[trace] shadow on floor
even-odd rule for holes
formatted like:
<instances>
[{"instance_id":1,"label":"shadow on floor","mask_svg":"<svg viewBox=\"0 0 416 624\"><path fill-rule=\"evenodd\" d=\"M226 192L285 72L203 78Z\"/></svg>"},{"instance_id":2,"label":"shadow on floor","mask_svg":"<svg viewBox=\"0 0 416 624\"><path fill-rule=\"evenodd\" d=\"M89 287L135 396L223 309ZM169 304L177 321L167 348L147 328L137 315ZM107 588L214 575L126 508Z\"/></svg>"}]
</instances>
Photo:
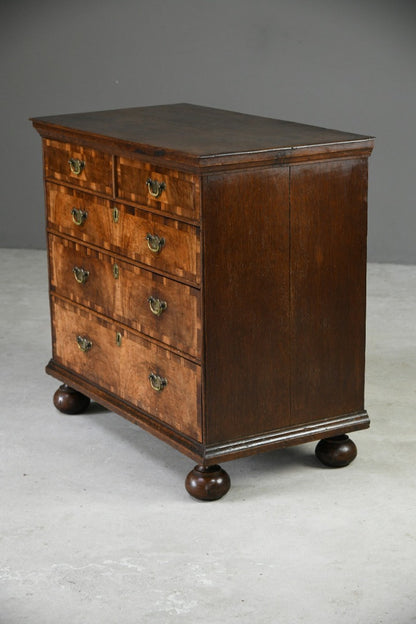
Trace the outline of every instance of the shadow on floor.
<instances>
[{"instance_id":1,"label":"shadow on floor","mask_svg":"<svg viewBox=\"0 0 416 624\"><path fill-rule=\"evenodd\" d=\"M105 408L97 403L92 402L85 413L85 417L89 417L100 427L104 428L110 435L116 437L125 444L130 445L139 455L146 457L151 461L162 463L181 477L184 473L184 466L192 467L195 462L177 451L172 447L136 425ZM229 472L244 472L247 477L261 473L281 473L295 470L299 466L310 468L321 469L326 469L316 458L314 452L314 444L309 443L262 453L227 462L218 461Z\"/></svg>"}]
</instances>

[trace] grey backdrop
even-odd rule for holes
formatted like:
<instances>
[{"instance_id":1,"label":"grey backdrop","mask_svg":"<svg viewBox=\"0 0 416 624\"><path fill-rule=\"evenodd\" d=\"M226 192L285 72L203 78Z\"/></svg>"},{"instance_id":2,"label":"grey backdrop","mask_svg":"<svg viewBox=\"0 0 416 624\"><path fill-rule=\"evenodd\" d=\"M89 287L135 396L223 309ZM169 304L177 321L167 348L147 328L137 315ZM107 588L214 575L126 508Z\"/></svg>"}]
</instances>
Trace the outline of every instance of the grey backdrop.
<instances>
[{"instance_id":1,"label":"grey backdrop","mask_svg":"<svg viewBox=\"0 0 416 624\"><path fill-rule=\"evenodd\" d=\"M150 0L37 0L0 0L1 151L0 173L1 193L0 247L43 247L45 243L40 139L26 118L32 116L186 101L377 136L376 147L370 162L369 220L369 261L416 263L415 159L414 152L416 85L416 10L414 0Z\"/></svg>"}]
</instances>

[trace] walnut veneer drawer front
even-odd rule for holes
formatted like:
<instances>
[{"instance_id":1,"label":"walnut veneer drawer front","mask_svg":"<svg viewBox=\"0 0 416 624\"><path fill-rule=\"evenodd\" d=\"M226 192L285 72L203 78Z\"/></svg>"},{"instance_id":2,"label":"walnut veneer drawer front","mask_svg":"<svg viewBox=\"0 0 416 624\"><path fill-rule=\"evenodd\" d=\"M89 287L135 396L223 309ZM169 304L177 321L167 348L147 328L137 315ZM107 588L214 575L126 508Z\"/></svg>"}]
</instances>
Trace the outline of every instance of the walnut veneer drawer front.
<instances>
[{"instance_id":1,"label":"walnut veneer drawer front","mask_svg":"<svg viewBox=\"0 0 416 624\"><path fill-rule=\"evenodd\" d=\"M84 241L115 252L151 267L168 273L179 278L196 283L200 283L200 237L199 228L168 218L152 214L147 211L117 203L69 188L48 183L46 188L48 209L48 227L60 233L72 236Z\"/></svg>"},{"instance_id":2,"label":"walnut veneer drawer front","mask_svg":"<svg viewBox=\"0 0 416 624\"><path fill-rule=\"evenodd\" d=\"M54 360L80 375L85 376L98 386L108 389L128 402L192 438L201 440L200 421L200 367L160 347L129 330L87 310L52 296L52 310L54 345Z\"/></svg>"},{"instance_id":3,"label":"walnut veneer drawer front","mask_svg":"<svg viewBox=\"0 0 416 624\"><path fill-rule=\"evenodd\" d=\"M199 184L198 177L183 173L162 168L157 168L148 164L120 157L117 161L117 196L122 199L145 205L165 212L195 220L199 219Z\"/></svg>"},{"instance_id":4,"label":"walnut veneer drawer front","mask_svg":"<svg viewBox=\"0 0 416 624\"><path fill-rule=\"evenodd\" d=\"M112 155L78 145L50 140L46 139L44 143L44 160L45 176L56 180L65 183L73 184L85 188L90 189L98 193L112 195L113 188L112 179Z\"/></svg>"},{"instance_id":5,"label":"walnut veneer drawer front","mask_svg":"<svg viewBox=\"0 0 416 624\"><path fill-rule=\"evenodd\" d=\"M201 329L200 314L200 290L156 274L132 264L118 260L111 256L65 238L49 234L50 272L51 289L63 296L116 320L196 358L200 358Z\"/></svg>"}]
</instances>

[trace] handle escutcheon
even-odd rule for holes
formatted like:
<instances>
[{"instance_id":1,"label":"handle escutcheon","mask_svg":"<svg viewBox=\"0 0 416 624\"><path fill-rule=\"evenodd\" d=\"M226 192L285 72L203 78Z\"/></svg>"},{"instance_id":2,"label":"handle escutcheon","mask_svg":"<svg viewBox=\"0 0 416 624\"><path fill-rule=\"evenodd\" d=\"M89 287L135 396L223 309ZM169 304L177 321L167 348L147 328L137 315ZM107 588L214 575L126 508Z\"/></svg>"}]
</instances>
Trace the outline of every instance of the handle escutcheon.
<instances>
[{"instance_id":1,"label":"handle escutcheon","mask_svg":"<svg viewBox=\"0 0 416 624\"><path fill-rule=\"evenodd\" d=\"M149 233L147 233L146 237L148 248L154 253L160 253L161 250L165 244L165 240L163 237L161 238L157 235L153 235Z\"/></svg>"},{"instance_id":2,"label":"handle escutcheon","mask_svg":"<svg viewBox=\"0 0 416 624\"><path fill-rule=\"evenodd\" d=\"M167 308L167 302L159 299L152 296L151 295L148 299L149 306L151 311L154 315L159 317Z\"/></svg>"},{"instance_id":3,"label":"handle escutcheon","mask_svg":"<svg viewBox=\"0 0 416 624\"><path fill-rule=\"evenodd\" d=\"M148 189L149 194L154 198L158 198L166 188L166 183L155 180L149 177L146 181L146 185Z\"/></svg>"},{"instance_id":4,"label":"handle escutcheon","mask_svg":"<svg viewBox=\"0 0 416 624\"><path fill-rule=\"evenodd\" d=\"M70 158L68 162L70 167L71 172L76 175L80 175L83 170L85 167L85 161L75 158Z\"/></svg>"},{"instance_id":5,"label":"handle escutcheon","mask_svg":"<svg viewBox=\"0 0 416 624\"><path fill-rule=\"evenodd\" d=\"M77 340L78 346L82 352L87 352L91 349L92 345L92 342L85 337L79 336L77 336Z\"/></svg>"},{"instance_id":6,"label":"handle escutcheon","mask_svg":"<svg viewBox=\"0 0 416 624\"><path fill-rule=\"evenodd\" d=\"M78 209L74 207L71 211L72 220L76 225L80 226L84 224L87 218L88 214L85 210Z\"/></svg>"},{"instance_id":7,"label":"handle escutcheon","mask_svg":"<svg viewBox=\"0 0 416 624\"><path fill-rule=\"evenodd\" d=\"M89 275L89 271L81 267L74 266L73 269L73 273L76 281L80 284L84 284L87 282Z\"/></svg>"},{"instance_id":8,"label":"handle escutcheon","mask_svg":"<svg viewBox=\"0 0 416 624\"><path fill-rule=\"evenodd\" d=\"M166 386L168 382L167 383L167 379L160 376L152 372L153 373L150 373L148 378L152 389L158 392L162 391Z\"/></svg>"}]
</instances>

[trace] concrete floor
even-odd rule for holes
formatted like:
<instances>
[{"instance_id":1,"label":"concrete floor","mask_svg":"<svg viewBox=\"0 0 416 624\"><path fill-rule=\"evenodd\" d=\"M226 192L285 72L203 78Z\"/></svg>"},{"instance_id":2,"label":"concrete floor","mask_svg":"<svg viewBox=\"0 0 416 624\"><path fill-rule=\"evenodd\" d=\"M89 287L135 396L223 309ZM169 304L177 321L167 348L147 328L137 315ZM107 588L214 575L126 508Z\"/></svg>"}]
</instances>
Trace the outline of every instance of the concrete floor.
<instances>
[{"instance_id":1,"label":"concrete floor","mask_svg":"<svg viewBox=\"0 0 416 624\"><path fill-rule=\"evenodd\" d=\"M313 443L227 463L233 486L226 498L214 503L195 502L184 490L183 479L193 463L160 441L121 418L96 405L84 416L64 416L55 410L50 399L58 384L43 372L50 355L50 343L45 252L38 251L0 250L1 342L1 391L0 624L158 624L291 623L370 624L409 624L416 621L416 472L415 468L416 290L416 266L369 265L369 278L366 406L372 418L372 429L351 435L358 445L358 459L346 469L334 470L322 468L313 457Z\"/></svg>"}]
</instances>

